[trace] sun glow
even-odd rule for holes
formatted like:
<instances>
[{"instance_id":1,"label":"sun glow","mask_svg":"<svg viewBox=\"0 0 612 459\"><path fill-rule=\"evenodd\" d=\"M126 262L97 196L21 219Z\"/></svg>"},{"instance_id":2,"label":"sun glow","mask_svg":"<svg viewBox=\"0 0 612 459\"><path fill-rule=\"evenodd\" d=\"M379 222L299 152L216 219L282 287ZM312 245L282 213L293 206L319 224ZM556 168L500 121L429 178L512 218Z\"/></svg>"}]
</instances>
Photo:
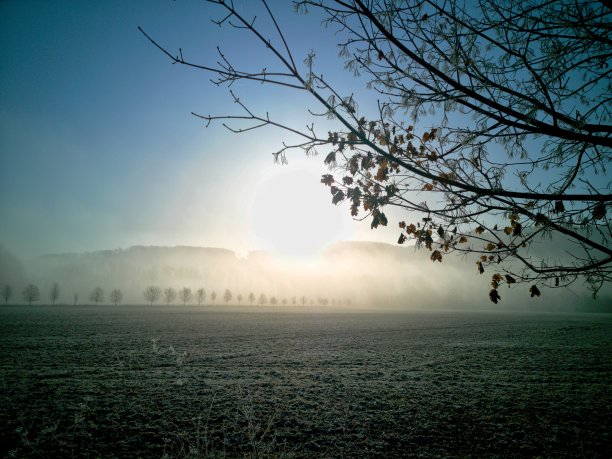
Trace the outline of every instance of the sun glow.
<instances>
[{"instance_id":1,"label":"sun glow","mask_svg":"<svg viewBox=\"0 0 612 459\"><path fill-rule=\"evenodd\" d=\"M320 183L321 169L311 164L303 162L298 164L274 168L262 179L253 196L251 223L253 233L263 247L274 250L286 256L304 259L315 257L323 249L334 241L350 239L352 234L352 221L345 207L332 205L328 189Z\"/></svg>"}]
</instances>

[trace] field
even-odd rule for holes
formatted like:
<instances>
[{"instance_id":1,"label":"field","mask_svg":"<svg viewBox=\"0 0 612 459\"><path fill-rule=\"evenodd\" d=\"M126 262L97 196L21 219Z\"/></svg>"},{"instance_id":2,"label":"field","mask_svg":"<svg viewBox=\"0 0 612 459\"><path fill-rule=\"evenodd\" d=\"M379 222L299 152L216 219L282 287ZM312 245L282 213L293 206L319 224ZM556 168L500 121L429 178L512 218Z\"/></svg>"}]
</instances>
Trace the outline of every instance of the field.
<instances>
[{"instance_id":1,"label":"field","mask_svg":"<svg viewBox=\"0 0 612 459\"><path fill-rule=\"evenodd\" d=\"M612 317L589 315L418 312L396 313L307 313L215 307L7 307L0 307L0 454L4 457L347 457L612 457Z\"/></svg>"}]
</instances>

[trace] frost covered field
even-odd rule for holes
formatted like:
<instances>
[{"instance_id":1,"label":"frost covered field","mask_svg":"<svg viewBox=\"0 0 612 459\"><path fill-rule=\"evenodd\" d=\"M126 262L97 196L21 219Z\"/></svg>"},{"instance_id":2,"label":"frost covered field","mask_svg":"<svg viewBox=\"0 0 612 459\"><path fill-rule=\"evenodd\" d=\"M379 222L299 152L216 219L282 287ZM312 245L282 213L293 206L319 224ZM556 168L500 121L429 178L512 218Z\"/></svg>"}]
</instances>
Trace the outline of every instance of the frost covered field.
<instances>
[{"instance_id":1,"label":"frost covered field","mask_svg":"<svg viewBox=\"0 0 612 459\"><path fill-rule=\"evenodd\" d=\"M307 313L196 307L0 307L0 452L3 457L448 457L612 457L612 317L591 315L414 312L390 314L360 313Z\"/></svg>"}]
</instances>

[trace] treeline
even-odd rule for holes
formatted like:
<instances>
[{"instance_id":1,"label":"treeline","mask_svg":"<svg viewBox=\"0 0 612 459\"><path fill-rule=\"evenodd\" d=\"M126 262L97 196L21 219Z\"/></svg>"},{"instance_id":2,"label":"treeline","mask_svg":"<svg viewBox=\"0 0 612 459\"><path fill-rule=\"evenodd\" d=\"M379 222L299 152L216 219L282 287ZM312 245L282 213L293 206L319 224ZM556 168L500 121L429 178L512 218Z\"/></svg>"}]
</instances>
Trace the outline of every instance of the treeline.
<instances>
[{"instance_id":1,"label":"treeline","mask_svg":"<svg viewBox=\"0 0 612 459\"><path fill-rule=\"evenodd\" d=\"M228 304L233 300L239 304L245 303L263 305L309 305L330 306L351 305L351 300L347 298L309 297L303 295L299 297L293 296L289 298L283 297L269 296L263 293L257 295L252 292L245 296L240 293L234 295L230 289L225 289L220 300ZM150 305L160 302L170 305L178 301L184 305L196 303L200 305L209 303L214 305L218 297L217 292L213 290L209 292L202 287L196 290L186 287L179 289L170 287L163 289L159 286L151 285L146 288L143 293L143 299ZM30 283L25 286L21 292L21 297L24 302L30 305L41 300L41 290L34 284ZM88 296L89 302L96 305L105 303L106 299L105 292L101 287L95 287ZM119 289L113 289L108 296L108 303L117 305L123 302L123 292ZM58 283L54 283L48 293L48 300L54 306L60 297L60 289ZM13 288L6 283L0 291L0 297L6 305L13 297ZM75 305L79 304L79 296L76 292L71 299L71 303Z\"/></svg>"}]
</instances>

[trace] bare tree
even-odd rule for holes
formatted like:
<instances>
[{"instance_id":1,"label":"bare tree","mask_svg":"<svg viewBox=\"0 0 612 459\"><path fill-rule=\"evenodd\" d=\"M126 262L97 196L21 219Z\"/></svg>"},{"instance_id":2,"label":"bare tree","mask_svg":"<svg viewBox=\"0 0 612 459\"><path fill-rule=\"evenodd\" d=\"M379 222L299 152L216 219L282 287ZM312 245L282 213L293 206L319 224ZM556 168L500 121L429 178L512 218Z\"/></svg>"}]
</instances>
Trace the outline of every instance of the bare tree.
<instances>
[{"instance_id":1,"label":"bare tree","mask_svg":"<svg viewBox=\"0 0 612 459\"><path fill-rule=\"evenodd\" d=\"M263 305L265 305L267 303L267 299L266 295L262 293L259 297L258 302L258 304Z\"/></svg>"},{"instance_id":2,"label":"bare tree","mask_svg":"<svg viewBox=\"0 0 612 459\"><path fill-rule=\"evenodd\" d=\"M104 292L102 288L100 287L96 287L91 293L89 297L90 301L95 302L93 303L97 305L99 303L104 301Z\"/></svg>"},{"instance_id":3,"label":"bare tree","mask_svg":"<svg viewBox=\"0 0 612 459\"><path fill-rule=\"evenodd\" d=\"M36 285L32 284L28 284L22 292L22 296L24 301L31 305L33 301L34 303L40 299L40 290Z\"/></svg>"},{"instance_id":4,"label":"bare tree","mask_svg":"<svg viewBox=\"0 0 612 459\"><path fill-rule=\"evenodd\" d=\"M241 114L197 115L208 124L220 119L227 128L238 133L271 125L303 140L284 144L273 156L285 164L287 150L300 149L309 154L322 152L331 171L321 181L330 188L333 204L347 202L354 219L370 219L372 228L388 225L388 208L406 212L407 220L398 219L400 245L409 239L429 250L433 263L453 252L473 257L477 272L491 274L490 300L499 302L498 286L528 284L531 296L540 296L540 287L564 287L583 279L594 294L612 277L612 234L608 212L612 197L605 169L610 160L612 129L610 122L610 54L612 11L604 2L586 0L569 4L561 0L539 1L484 0L470 3L453 0L429 0L410 2L347 0L306 0L295 2L298 11L320 11L326 25L337 29L337 44L346 69L365 85L362 92L345 94L315 69L315 52L309 53L301 67L289 46L280 25L264 0L261 11L271 19L270 30L257 28L261 22L243 16L230 1L209 0L222 10L217 24L235 28L236 33L249 33L264 45L279 67L252 70L233 63L220 50L217 65L201 64L185 58L183 51L172 53L144 34L175 63L214 73L218 86L243 81L309 93L322 109L317 115L328 117L337 127L319 132L312 123L304 130L250 109L233 90L229 90ZM540 256L529 250L531 244L544 236L573 243L572 250L560 257ZM369 87L378 95L377 105L360 108L359 99L366 94Z\"/></svg>"},{"instance_id":5,"label":"bare tree","mask_svg":"<svg viewBox=\"0 0 612 459\"><path fill-rule=\"evenodd\" d=\"M161 288L160 288L156 286L150 286L145 289L144 296L145 300L151 305L155 302L156 302L161 298L162 292Z\"/></svg>"},{"instance_id":6,"label":"bare tree","mask_svg":"<svg viewBox=\"0 0 612 459\"><path fill-rule=\"evenodd\" d=\"M110 296L110 300L115 306L122 301L123 297L121 290L117 289L115 289L111 291Z\"/></svg>"},{"instance_id":7,"label":"bare tree","mask_svg":"<svg viewBox=\"0 0 612 459\"><path fill-rule=\"evenodd\" d=\"M188 302L190 302L193 296L192 291L190 288L185 287L181 289L179 293L180 299L183 303L184 305Z\"/></svg>"},{"instance_id":8,"label":"bare tree","mask_svg":"<svg viewBox=\"0 0 612 459\"><path fill-rule=\"evenodd\" d=\"M196 298L199 306L206 298L206 293L205 289L201 288L196 291Z\"/></svg>"},{"instance_id":9,"label":"bare tree","mask_svg":"<svg viewBox=\"0 0 612 459\"><path fill-rule=\"evenodd\" d=\"M217 297L217 295L215 291L212 291L211 293L211 297L212 303L214 306L214 303Z\"/></svg>"},{"instance_id":10,"label":"bare tree","mask_svg":"<svg viewBox=\"0 0 612 459\"><path fill-rule=\"evenodd\" d=\"M248 299L251 305L255 300L255 296L253 292L251 292L248 297Z\"/></svg>"},{"instance_id":11,"label":"bare tree","mask_svg":"<svg viewBox=\"0 0 612 459\"><path fill-rule=\"evenodd\" d=\"M58 300L60 292L58 283L56 282L55 282L52 287L50 291L50 300L52 301L52 305L54 305L57 300Z\"/></svg>"},{"instance_id":12,"label":"bare tree","mask_svg":"<svg viewBox=\"0 0 612 459\"><path fill-rule=\"evenodd\" d=\"M242 294L238 294L236 298L239 304L240 304L243 299L243 298Z\"/></svg>"},{"instance_id":13,"label":"bare tree","mask_svg":"<svg viewBox=\"0 0 612 459\"><path fill-rule=\"evenodd\" d=\"M169 288L164 289L163 293L167 304L173 303L177 296L177 291L173 288L169 287Z\"/></svg>"},{"instance_id":14,"label":"bare tree","mask_svg":"<svg viewBox=\"0 0 612 459\"><path fill-rule=\"evenodd\" d=\"M224 301L227 303L232 300L232 292L228 289L226 289L223 296Z\"/></svg>"},{"instance_id":15,"label":"bare tree","mask_svg":"<svg viewBox=\"0 0 612 459\"><path fill-rule=\"evenodd\" d=\"M6 284L7 285L4 285L0 291L0 297L4 300L5 304L6 305L11 297L12 295L12 288L10 285Z\"/></svg>"}]
</instances>

